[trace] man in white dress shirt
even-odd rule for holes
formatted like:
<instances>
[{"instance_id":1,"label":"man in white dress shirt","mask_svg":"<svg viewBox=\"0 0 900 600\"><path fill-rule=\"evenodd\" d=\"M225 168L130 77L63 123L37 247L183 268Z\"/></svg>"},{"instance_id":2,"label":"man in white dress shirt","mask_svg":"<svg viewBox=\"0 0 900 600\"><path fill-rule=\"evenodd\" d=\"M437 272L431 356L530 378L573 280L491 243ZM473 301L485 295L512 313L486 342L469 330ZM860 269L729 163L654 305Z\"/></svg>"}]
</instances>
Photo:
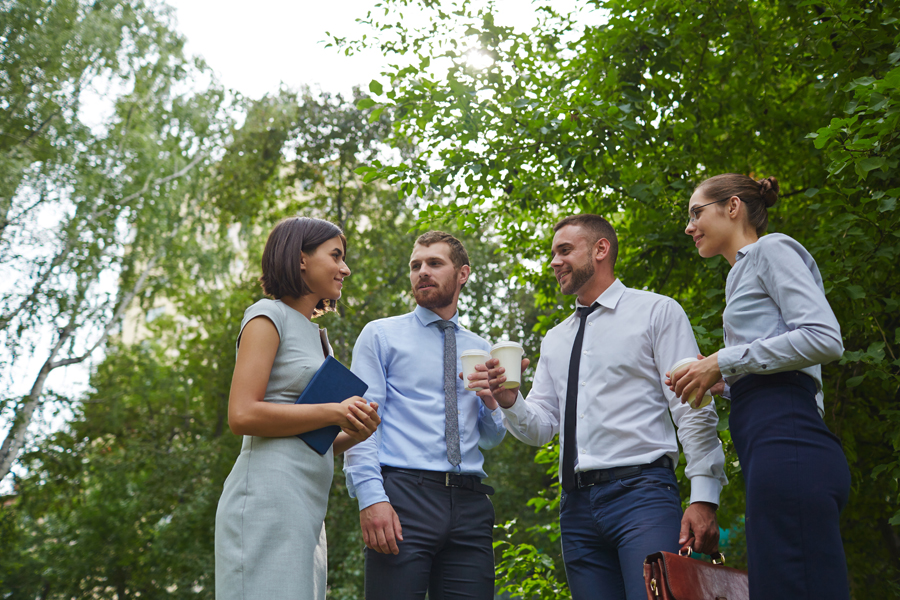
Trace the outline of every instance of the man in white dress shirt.
<instances>
[{"instance_id":1,"label":"man in white dress shirt","mask_svg":"<svg viewBox=\"0 0 900 600\"><path fill-rule=\"evenodd\" d=\"M490 378L490 391L501 406L507 429L517 438L531 445L544 445L560 434L560 478L563 489L560 504L560 527L568 582L574 600L592 598L636 600L646 597L641 566L646 555L663 550L674 552L687 545L702 553L717 550L719 533L715 515L721 489L726 482L723 451L716 432L717 416L712 404L696 410L680 402L664 383L666 371L680 359L697 356L698 348L686 313L673 299L653 293L626 288L613 274L618 245L615 230L598 215L574 215L555 225L551 264L563 293L576 295L578 311L550 331L543 341L533 384L527 400L515 389L499 387L506 380L495 359L487 362L488 372L475 377ZM691 480L691 503L683 514L674 469L680 458L673 419L686 456L685 474Z\"/></svg>"}]
</instances>

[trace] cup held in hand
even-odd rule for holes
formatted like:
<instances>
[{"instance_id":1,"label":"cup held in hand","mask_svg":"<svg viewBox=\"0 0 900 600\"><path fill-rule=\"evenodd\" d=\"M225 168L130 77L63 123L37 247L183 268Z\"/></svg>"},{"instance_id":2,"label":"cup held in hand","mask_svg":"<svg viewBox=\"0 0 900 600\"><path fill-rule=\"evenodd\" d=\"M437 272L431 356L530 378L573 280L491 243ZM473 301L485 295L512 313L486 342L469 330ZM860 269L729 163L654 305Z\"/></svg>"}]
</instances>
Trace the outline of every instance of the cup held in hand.
<instances>
[{"instance_id":1,"label":"cup held in hand","mask_svg":"<svg viewBox=\"0 0 900 600\"><path fill-rule=\"evenodd\" d=\"M463 351L460 355L460 359L462 364L464 383L465 381L465 390L470 391L480 391L484 388L478 387L469 387L473 384L468 379L469 375L476 373L475 365L484 364L491 358L490 352L483 350L474 349Z\"/></svg>"},{"instance_id":2,"label":"cup held in hand","mask_svg":"<svg viewBox=\"0 0 900 600\"><path fill-rule=\"evenodd\" d=\"M522 346L515 342L505 341L496 343L491 349L491 357L499 360L499 366L505 369L506 382L502 386L507 389L518 388L521 384L521 362L524 354L524 350Z\"/></svg>"},{"instance_id":3,"label":"cup held in hand","mask_svg":"<svg viewBox=\"0 0 900 600\"><path fill-rule=\"evenodd\" d=\"M698 400L696 399L697 391L695 390L690 397L685 399L691 408L698 409L705 407L712 401L712 396L707 390L702 399ZM674 377L676 372L685 368L690 364L699 360L695 358L685 358L675 363L669 371L670 377Z\"/></svg>"}]
</instances>

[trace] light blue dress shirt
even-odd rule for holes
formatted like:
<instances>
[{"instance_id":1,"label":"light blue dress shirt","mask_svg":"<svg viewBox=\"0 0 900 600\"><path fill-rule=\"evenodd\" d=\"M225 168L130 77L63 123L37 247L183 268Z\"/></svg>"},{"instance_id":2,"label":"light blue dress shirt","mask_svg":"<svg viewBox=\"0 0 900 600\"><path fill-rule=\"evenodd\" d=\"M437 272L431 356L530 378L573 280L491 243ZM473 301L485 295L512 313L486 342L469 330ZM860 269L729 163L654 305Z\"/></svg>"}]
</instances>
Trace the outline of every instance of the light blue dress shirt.
<instances>
[{"instance_id":1,"label":"light blue dress shirt","mask_svg":"<svg viewBox=\"0 0 900 600\"><path fill-rule=\"evenodd\" d=\"M441 318L430 310L417 306L413 313L369 322L362 331L354 348L351 370L369 385L365 398L378 403L382 422L375 435L345 452L344 470L350 495L358 499L360 510L378 502L390 501L384 490L381 466L468 474L484 477L483 457L478 447L488 449L500 444L506 432L500 409L489 411L474 392L464 391L465 383L457 377L461 463L456 468L448 462L445 435L445 403L443 385L443 334L436 324ZM451 320L456 325L457 373L462 371L458 353L472 349L490 350L488 341L459 326L456 313Z\"/></svg>"},{"instance_id":2,"label":"light blue dress shirt","mask_svg":"<svg viewBox=\"0 0 900 600\"><path fill-rule=\"evenodd\" d=\"M839 324L825 296L822 279L814 259L800 243L784 234L772 233L739 250L735 262L726 279L726 308L723 315L726 347L718 351L718 365L729 387L749 373L764 374L798 370L814 378L819 391L816 400L821 415L824 411L820 365L841 358L843 348Z\"/></svg>"}]
</instances>

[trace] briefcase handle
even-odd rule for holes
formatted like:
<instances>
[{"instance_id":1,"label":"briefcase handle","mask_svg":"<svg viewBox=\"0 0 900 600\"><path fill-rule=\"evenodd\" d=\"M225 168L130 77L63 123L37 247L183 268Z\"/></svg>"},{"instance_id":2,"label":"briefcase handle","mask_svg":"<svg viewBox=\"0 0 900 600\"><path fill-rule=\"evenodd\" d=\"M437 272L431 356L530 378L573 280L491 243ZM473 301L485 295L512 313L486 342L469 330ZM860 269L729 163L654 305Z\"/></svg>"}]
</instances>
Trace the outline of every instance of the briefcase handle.
<instances>
[{"instance_id":1,"label":"briefcase handle","mask_svg":"<svg viewBox=\"0 0 900 600\"><path fill-rule=\"evenodd\" d=\"M721 552L717 552L710 555L711 563L715 565L725 565L725 556ZM686 546L678 551L679 556L688 557L694 552L690 546Z\"/></svg>"}]
</instances>

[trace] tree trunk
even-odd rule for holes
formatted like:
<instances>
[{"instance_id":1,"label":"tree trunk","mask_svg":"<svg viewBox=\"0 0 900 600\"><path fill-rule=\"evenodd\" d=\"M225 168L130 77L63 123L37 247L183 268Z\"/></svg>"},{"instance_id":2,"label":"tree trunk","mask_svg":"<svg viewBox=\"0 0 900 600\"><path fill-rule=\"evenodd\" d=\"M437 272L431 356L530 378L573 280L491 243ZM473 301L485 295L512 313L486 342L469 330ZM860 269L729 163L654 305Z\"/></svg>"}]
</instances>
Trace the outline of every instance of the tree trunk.
<instances>
[{"instance_id":1,"label":"tree trunk","mask_svg":"<svg viewBox=\"0 0 900 600\"><path fill-rule=\"evenodd\" d=\"M54 360L62 347L67 342L75 328L75 316L72 316L68 324L60 333L58 341L51 350L50 354L42 366L22 408L18 411L13 420L11 428L0 449L0 482L7 476L19 452L24 445L26 433L41 398L46 380L54 368Z\"/></svg>"},{"instance_id":2,"label":"tree trunk","mask_svg":"<svg viewBox=\"0 0 900 600\"><path fill-rule=\"evenodd\" d=\"M159 249L133 287L121 301L117 310L107 323L99 339L83 355L57 360L56 358L59 352L72 335L77 327L76 323L78 314L76 309L71 316L69 323L61 330L59 338L42 367L27 397L24 407L17 411L11 428L0 449L0 482L8 475L24 443L28 428L31 424L34 412L40 403L46 381L50 373L57 368L80 363L87 359L96 349L106 341L112 330L122 318L126 309L134 298L143 288L150 273L164 253L166 245L162 244ZM76 307L82 303L78 300Z\"/></svg>"}]
</instances>

